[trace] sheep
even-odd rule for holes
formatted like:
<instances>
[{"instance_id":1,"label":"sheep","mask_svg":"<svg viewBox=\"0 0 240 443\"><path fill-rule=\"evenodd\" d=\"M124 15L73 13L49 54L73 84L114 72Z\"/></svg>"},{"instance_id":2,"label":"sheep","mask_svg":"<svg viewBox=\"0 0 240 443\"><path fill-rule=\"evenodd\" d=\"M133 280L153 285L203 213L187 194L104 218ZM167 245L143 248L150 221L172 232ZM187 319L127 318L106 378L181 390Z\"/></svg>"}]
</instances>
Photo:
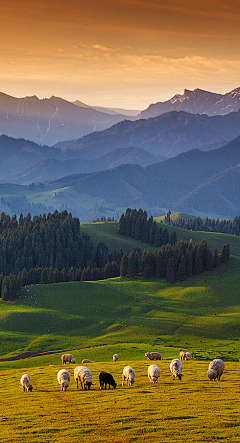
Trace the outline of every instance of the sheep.
<instances>
[{"instance_id":1,"label":"sheep","mask_svg":"<svg viewBox=\"0 0 240 443\"><path fill-rule=\"evenodd\" d=\"M124 385L124 381L126 378L126 382L127 386L133 385L135 376L135 372L132 367L128 366L125 366L123 370L122 379L122 386Z\"/></svg>"},{"instance_id":2,"label":"sheep","mask_svg":"<svg viewBox=\"0 0 240 443\"><path fill-rule=\"evenodd\" d=\"M148 377L150 381L150 384L153 383L155 384L160 376L160 370L158 366L154 364L153 364L148 367Z\"/></svg>"},{"instance_id":3,"label":"sheep","mask_svg":"<svg viewBox=\"0 0 240 443\"><path fill-rule=\"evenodd\" d=\"M186 358L186 353L184 351L180 351L180 360L185 360Z\"/></svg>"},{"instance_id":4,"label":"sheep","mask_svg":"<svg viewBox=\"0 0 240 443\"><path fill-rule=\"evenodd\" d=\"M190 352L186 352L185 360L188 361L191 359L191 355Z\"/></svg>"},{"instance_id":5,"label":"sheep","mask_svg":"<svg viewBox=\"0 0 240 443\"><path fill-rule=\"evenodd\" d=\"M75 364L76 362L76 360L72 354L63 354L61 357L62 364L66 364L71 363Z\"/></svg>"},{"instance_id":6,"label":"sheep","mask_svg":"<svg viewBox=\"0 0 240 443\"><path fill-rule=\"evenodd\" d=\"M212 380L216 380L220 381L220 378L223 373L225 365L222 359L214 359L214 360L210 362L207 373L209 379Z\"/></svg>"},{"instance_id":7,"label":"sheep","mask_svg":"<svg viewBox=\"0 0 240 443\"><path fill-rule=\"evenodd\" d=\"M82 389L86 389L87 387L89 390L92 384L92 374L90 370L87 367L83 366L77 366L74 370L74 377L77 384L77 390L78 388L78 380L79 382L80 380Z\"/></svg>"},{"instance_id":8,"label":"sheep","mask_svg":"<svg viewBox=\"0 0 240 443\"><path fill-rule=\"evenodd\" d=\"M178 377L180 381L182 376L181 370L182 372L182 363L179 359L175 358L177 359L173 359L170 364L170 370L173 375L173 379Z\"/></svg>"},{"instance_id":9,"label":"sheep","mask_svg":"<svg viewBox=\"0 0 240 443\"><path fill-rule=\"evenodd\" d=\"M147 356L147 360L161 360L162 358L161 354L157 352L146 352L145 355L146 358Z\"/></svg>"},{"instance_id":10,"label":"sheep","mask_svg":"<svg viewBox=\"0 0 240 443\"><path fill-rule=\"evenodd\" d=\"M96 362L88 359L83 359L82 362L82 364L90 363L94 363Z\"/></svg>"},{"instance_id":11,"label":"sheep","mask_svg":"<svg viewBox=\"0 0 240 443\"><path fill-rule=\"evenodd\" d=\"M28 374L23 374L20 380L20 384L22 385L23 391L23 392L27 391L28 392L30 391L31 392L33 388L31 383L30 382L30 378Z\"/></svg>"},{"instance_id":12,"label":"sheep","mask_svg":"<svg viewBox=\"0 0 240 443\"><path fill-rule=\"evenodd\" d=\"M107 373L103 371L99 374L100 388L101 390L105 384L105 390L106 388L108 383L110 390L110 386L113 386L114 390L116 388L117 384L113 378L113 376L109 373Z\"/></svg>"},{"instance_id":13,"label":"sheep","mask_svg":"<svg viewBox=\"0 0 240 443\"><path fill-rule=\"evenodd\" d=\"M57 377L58 382L61 386L61 391L67 391L65 390L69 387L70 379L70 374L66 369L62 369L58 372Z\"/></svg>"},{"instance_id":14,"label":"sheep","mask_svg":"<svg viewBox=\"0 0 240 443\"><path fill-rule=\"evenodd\" d=\"M118 354L114 354L113 357L113 362L117 362L118 360Z\"/></svg>"}]
</instances>

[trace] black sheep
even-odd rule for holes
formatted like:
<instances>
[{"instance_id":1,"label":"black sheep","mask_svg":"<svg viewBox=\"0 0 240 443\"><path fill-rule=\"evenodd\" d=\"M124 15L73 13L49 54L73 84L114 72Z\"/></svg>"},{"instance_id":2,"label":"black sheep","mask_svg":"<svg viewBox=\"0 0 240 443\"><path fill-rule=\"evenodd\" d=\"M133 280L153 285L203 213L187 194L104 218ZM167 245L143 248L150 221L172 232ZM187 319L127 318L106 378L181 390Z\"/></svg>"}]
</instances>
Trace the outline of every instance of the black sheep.
<instances>
[{"instance_id":1,"label":"black sheep","mask_svg":"<svg viewBox=\"0 0 240 443\"><path fill-rule=\"evenodd\" d=\"M109 373L107 373L103 371L99 374L100 388L101 390L105 384L105 389L106 389L108 383L110 390L110 386L113 386L114 390L116 388L117 384L113 378L113 376Z\"/></svg>"}]
</instances>

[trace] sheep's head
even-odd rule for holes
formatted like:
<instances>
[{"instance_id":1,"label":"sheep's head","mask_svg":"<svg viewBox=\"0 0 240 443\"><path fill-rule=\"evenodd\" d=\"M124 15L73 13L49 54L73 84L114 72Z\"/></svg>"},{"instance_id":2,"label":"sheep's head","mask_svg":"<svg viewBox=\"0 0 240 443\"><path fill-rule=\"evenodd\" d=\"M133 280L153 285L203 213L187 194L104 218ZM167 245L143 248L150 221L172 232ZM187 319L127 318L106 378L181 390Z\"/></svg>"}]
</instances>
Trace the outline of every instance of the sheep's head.
<instances>
[{"instance_id":1,"label":"sheep's head","mask_svg":"<svg viewBox=\"0 0 240 443\"><path fill-rule=\"evenodd\" d=\"M211 380L215 380L217 377L217 371L213 369L209 369L207 372L208 378Z\"/></svg>"},{"instance_id":2,"label":"sheep's head","mask_svg":"<svg viewBox=\"0 0 240 443\"><path fill-rule=\"evenodd\" d=\"M71 363L75 364L76 362L76 360L77 359L73 358L71 359Z\"/></svg>"},{"instance_id":3,"label":"sheep's head","mask_svg":"<svg viewBox=\"0 0 240 443\"><path fill-rule=\"evenodd\" d=\"M180 381L182 377L182 374L180 373L178 373L177 376L179 379Z\"/></svg>"},{"instance_id":4,"label":"sheep's head","mask_svg":"<svg viewBox=\"0 0 240 443\"><path fill-rule=\"evenodd\" d=\"M87 382L86 385L87 383L88 390L89 390L92 384L92 382Z\"/></svg>"},{"instance_id":5,"label":"sheep's head","mask_svg":"<svg viewBox=\"0 0 240 443\"><path fill-rule=\"evenodd\" d=\"M30 391L31 392L33 388L31 384L28 386L28 391Z\"/></svg>"},{"instance_id":6,"label":"sheep's head","mask_svg":"<svg viewBox=\"0 0 240 443\"><path fill-rule=\"evenodd\" d=\"M147 352L145 353L145 357L149 358L150 354L151 353Z\"/></svg>"}]
</instances>

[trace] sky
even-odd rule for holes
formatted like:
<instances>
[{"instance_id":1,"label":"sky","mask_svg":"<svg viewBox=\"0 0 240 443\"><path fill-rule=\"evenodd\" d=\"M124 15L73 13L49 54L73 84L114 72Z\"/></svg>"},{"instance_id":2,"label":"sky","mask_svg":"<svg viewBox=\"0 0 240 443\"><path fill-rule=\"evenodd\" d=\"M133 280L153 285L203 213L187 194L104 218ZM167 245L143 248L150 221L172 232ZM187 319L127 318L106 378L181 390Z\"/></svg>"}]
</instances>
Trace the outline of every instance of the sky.
<instances>
[{"instance_id":1,"label":"sky","mask_svg":"<svg viewBox=\"0 0 240 443\"><path fill-rule=\"evenodd\" d=\"M152 103L168 100L175 94L182 94L185 89L199 88L214 92L225 93L240 86L240 0L46 0L1 0L0 5L1 26L0 31L0 64L1 92L17 97L36 95L40 98L58 96L70 101L79 100L89 105L93 105L144 110Z\"/></svg>"}]
</instances>

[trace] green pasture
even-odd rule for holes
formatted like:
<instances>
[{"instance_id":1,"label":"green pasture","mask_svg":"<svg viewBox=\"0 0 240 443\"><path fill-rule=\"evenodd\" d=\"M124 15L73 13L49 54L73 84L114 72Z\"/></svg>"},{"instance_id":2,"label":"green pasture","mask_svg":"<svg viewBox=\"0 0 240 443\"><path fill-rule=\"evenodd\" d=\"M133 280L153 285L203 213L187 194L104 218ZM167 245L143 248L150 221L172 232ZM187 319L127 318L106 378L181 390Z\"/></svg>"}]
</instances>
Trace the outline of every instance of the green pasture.
<instances>
[{"instance_id":1,"label":"green pasture","mask_svg":"<svg viewBox=\"0 0 240 443\"><path fill-rule=\"evenodd\" d=\"M110 442L117 443L143 443L147 441L151 443L160 442L166 443L184 438L185 442L240 442L240 404L238 400L240 392L238 376L239 362L227 362L220 382L210 382L207 377L208 362L198 361L183 362L183 376L181 381L172 379L169 369L170 360L165 360L158 362L161 372L157 385L150 385L147 375L148 362L142 360L136 361L127 360L116 363L106 362L89 364L93 377L93 385L89 391L77 390L73 376L74 365L66 366L71 376L70 386L66 392L61 392L57 380L57 371L63 367L57 364L29 367L26 360L26 366L18 369L2 370L0 384L1 407L0 411L1 429L1 440L6 443L23 442L33 443L52 442L62 443L66 441L100 443ZM103 370L111 373L118 384L116 390L99 390L98 373ZM135 382L132 387L122 386L122 368L129 363L136 372ZM31 393L23 393L19 382L21 375L27 371L34 389Z\"/></svg>"},{"instance_id":2,"label":"green pasture","mask_svg":"<svg viewBox=\"0 0 240 443\"><path fill-rule=\"evenodd\" d=\"M193 276L178 284L170 284L164 279L144 280L140 277L133 279L117 278L93 282L75 282L29 286L24 289L18 301L14 303L0 302L0 358L7 358L26 352L40 352L74 350L81 352L81 358L104 361L117 351L116 347L122 346L122 358L138 359L147 351L161 350L164 358L175 357L174 347L188 349L193 355L194 359L210 359L218 357L237 361L240 357L240 296L239 292L240 282L240 260L233 259L225 266L221 266L218 270L198 276ZM112 346L111 353L107 351L107 346ZM90 351L84 351L89 347L95 347ZM0 363L0 367L6 367L6 363Z\"/></svg>"},{"instance_id":3,"label":"green pasture","mask_svg":"<svg viewBox=\"0 0 240 443\"><path fill-rule=\"evenodd\" d=\"M117 234L118 222L100 222L98 223L81 223L81 228L83 232L87 232L95 243L104 242L108 247L110 251L121 248L125 251L130 251L137 247L143 250L149 248L152 250L156 249L145 243L125 236L121 236ZM177 234L177 240L189 241L191 238L195 244L203 239L206 240L209 247L212 252L217 248L220 254L223 245L229 243L231 256L240 257L240 236L237 236L219 233L211 233L199 231L190 231L160 223L163 229L167 228L170 235L174 230ZM162 217L158 217L156 221Z\"/></svg>"},{"instance_id":4,"label":"green pasture","mask_svg":"<svg viewBox=\"0 0 240 443\"><path fill-rule=\"evenodd\" d=\"M152 247L143 242L136 240L132 239L132 238L120 235L117 233L118 227L118 222L96 222L94 223L81 223L80 225L82 232L89 234L92 241L96 244L100 242L104 242L108 247L110 252L116 249L121 249L127 252L133 250L138 247L143 250L149 247L152 250L156 249Z\"/></svg>"}]
</instances>

